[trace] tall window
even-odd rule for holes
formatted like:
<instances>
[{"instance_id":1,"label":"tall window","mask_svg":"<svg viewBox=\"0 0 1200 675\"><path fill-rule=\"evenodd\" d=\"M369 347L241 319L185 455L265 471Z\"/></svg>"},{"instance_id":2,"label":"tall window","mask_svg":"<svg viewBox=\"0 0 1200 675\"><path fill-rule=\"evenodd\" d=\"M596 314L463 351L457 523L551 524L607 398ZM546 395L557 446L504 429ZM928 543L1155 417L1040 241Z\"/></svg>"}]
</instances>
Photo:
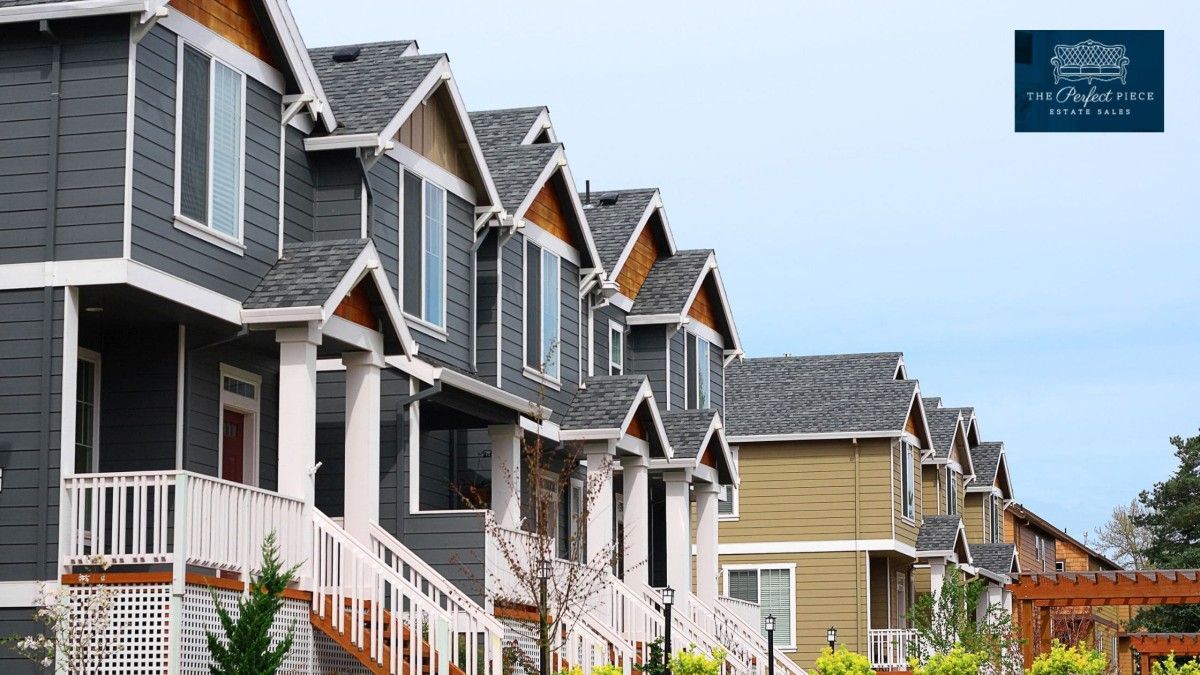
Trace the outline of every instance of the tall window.
<instances>
[{"instance_id":1,"label":"tall window","mask_svg":"<svg viewBox=\"0 0 1200 675\"><path fill-rule=\"evenodd\" d=\"M722 485L720 491L718 503L718 517L736 518L739 514L738 501L738 488L733 485ZM732 461L737 466L739 462L739 449L737 446L730 448Z\"/></svg>"},{"instance_id":2,"label":"tall window","mask_svg":"<svg viewBox=\"0 0 1200 675\"><path fill-rule=\"evenodd\" d=\"M1001 541L1001 516L1002 510L999 498L993 496L992 499L990 516L991 542L996 543Z\"/></svg>"},{"instance_id":3,"label":"tall window","mask_svg":"<svg viewBox=\"0 0 1200 675\"><path fill-rule=\"evenodd\" d=\"M609 322L609 375L619 375L623 373L624 333L622 326L614 322Z\"/></svg>"},{"instance_id":4,"label":"tall window","mask_svg":"<svg viewBox=\"0 0 1200 675\"><path fill-rule=\"evenodd\" d=\"M913 447L910 443L902 441L900 454L902 489L902 513L904 517L911 519L915 518L915 486L913 466Z\"/></svg>"},{"instance_id":5,"label":"tall window","mask_svg":"<svg viewBox=\"0 0 1200 675\"><path fill-rule=\"evenodd\" d=\"M727 573L727 593L733 598L756 603L760 605L760 631L766 637L765 620L768 615L773 615L776 619L776 629L774 635L774 645L779 648L793 648L795 644L795 635L793 615L794 599L794 568L790 567L765 567L729 569Z\"/></svg>"},{"instance_id":6,"label":"tall window","mask_svg":"<svg viewBox=\"0 0 1200 675\"><path fill-rule=\"evenodd\" d=\"M405 312L437 328L444 328L446 319L446 257L447 197L444 189L411 173L404 173L404 219L401 257L404 267L403 282L403 306Z\"/></svg>"},{"instance_id":7,"label":"tall window","mask_svg":"<svg viewBox=\"0 0 1200 675\"><path fill-rule=\"evenodd\" d=\"M178 139L176 178L176 217L186 224L209 230L226 239L241 241L244 126L244 99L245 79L243 74L191 46L183 45L180 52L177 131Z\"/></svg>"},{"instance_id":8,"label":"tall window","mask_svg":"<svg viewBox=\"0 0 1200 675\"><path fill-rule=\"evenodd\" d=\"M100 373L100 354L81 348L77 364L76 402L75 473L98 473L98 444Z\"/></svg>"},{"instance_id":9,"label":"tall window","mask_svg":"<svg viewBox=\"0 0 1200 675\"><path fill-rule=\"evenodd\" d=\"M958 490L958 475L951 467L947 466L946 471L946 514L955 516L958 512L958 502L957 498Z\"/></svg>"},{"instance_id":10,"label":"tall window","mask_svg":"<svg viewBox=\"0 0 1200 675\"><path fill-rule=\"evenodd\" d=\"M706 409L710 407L711 401L711 375L710 346L708 342L700 338L696 338L695 345L695 369L694 373L696 385L696 397L695 404L697 409Z\"/></svg>"},{"instance_id":11,"label":"tall window","mask_svg":"<svg viewBox=\"0 0 1200 675\"><path fill-rule=\"evenodd\" d=\"M525 280L526 324L525 336L526 350L526 368L541 372L556 380L560 377L560 350L561 306L560 295L561 261L558 255L527 242Z\"/></svg>"}]
</instances>

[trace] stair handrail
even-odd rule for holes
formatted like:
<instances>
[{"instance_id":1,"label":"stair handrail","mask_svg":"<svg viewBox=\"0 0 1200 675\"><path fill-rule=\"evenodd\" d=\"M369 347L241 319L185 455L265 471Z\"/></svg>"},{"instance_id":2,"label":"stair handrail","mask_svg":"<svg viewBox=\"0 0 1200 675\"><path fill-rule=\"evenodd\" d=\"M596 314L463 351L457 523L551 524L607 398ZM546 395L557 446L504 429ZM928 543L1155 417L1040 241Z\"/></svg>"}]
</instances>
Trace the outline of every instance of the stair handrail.
<instances>
[{"instance_id":1,"label":"stair handrail","mask_svg":"<svg viewBox=\"0 0 1200 675\"><path fill-rule=\"evenodd\" d=\"M713 612L719 621L727 622L731 628L742 635L744 639L752 640L756 638L762 642L763 647L757 647L757 642L751 642L758 650L764 652L764 659L766 648L766 638L752 626L734 612L725 612L719 613ZM791 675L808 675L806 671L798 665L789 657L776 649L774 653L776 666ZM718 596L718 604L724 600L739 602L745 602L726 596Z\"/></svg>"},{"instance_id":2,"label":"stair handrail","mask_svg":"<svg viewBox=\"0 0 1200 675\"><path fill-rule=\"evenodd\" d=\"M420 592L441 607L443 599L448 605L457 606L460 610L487 627L490 632L494 632L502 638L504 634L504 627L501 622L418 555L377 523L369 522L369 529L371 542L380 561L403 576L402 570L398 568L398 562L408 566L412 575L409 581ZM390 563L382 557L384 553L389 554L392 559ZM428 586L427 590L418 582L423 582ZM447 611L454 611L447 605Z\"/></svg>"},{"instance_id":3,"label":"stair handrail","mask_svg":"<svg viewBox=\"0 0 1200 675\"><path fill-rule=\"evenodd\" d=\"M682 594L685 604L672 612L672 628L673 638L677 630L682 639L710 652L719 647L726 652L726 672L748 674L766 670L765 658L759 667L745 659L740 651L735 651L710 632L697 623L691 615L690 592ZM661 593L647 584L640 584L640 589L645 600L653 606L661 609ZM678 645L674 638L672 648Z\"/></svg>"}]
</instances>

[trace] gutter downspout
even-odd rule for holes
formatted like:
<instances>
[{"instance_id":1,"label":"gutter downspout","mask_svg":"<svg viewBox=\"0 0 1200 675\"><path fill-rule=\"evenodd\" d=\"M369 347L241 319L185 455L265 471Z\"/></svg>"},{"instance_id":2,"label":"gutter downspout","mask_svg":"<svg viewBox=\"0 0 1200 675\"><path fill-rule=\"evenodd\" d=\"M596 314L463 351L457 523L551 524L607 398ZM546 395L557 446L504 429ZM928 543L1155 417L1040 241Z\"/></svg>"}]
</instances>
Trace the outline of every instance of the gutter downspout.
<instances>
[{"instance_id":1,"label":"gutter downspout","mask_svg":"<svg viewBox=\"0 0 1200 675\"><path fill-rule=\"evenodd\" d=\"M57 200L61 107L61 41L50 28L49 21L42 19L38 25L39 34L51 44L51 58L49 79L52 88L49 93L48 148L47 183L46 187L47 205L46 231L44 243L45 256L44 260L53 262L56 258Z\"/></svg>"}]
</instances>

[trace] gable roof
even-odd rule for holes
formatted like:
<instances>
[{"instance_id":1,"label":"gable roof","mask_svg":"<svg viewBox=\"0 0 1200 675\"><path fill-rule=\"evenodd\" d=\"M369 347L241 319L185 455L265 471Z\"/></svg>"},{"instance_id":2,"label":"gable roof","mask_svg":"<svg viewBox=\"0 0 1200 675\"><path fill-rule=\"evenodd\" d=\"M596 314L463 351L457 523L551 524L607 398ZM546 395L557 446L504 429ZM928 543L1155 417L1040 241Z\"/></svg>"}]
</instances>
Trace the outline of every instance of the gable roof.
<instances>
[{"instance_id":1,"label":"gable roof","mask_svg":"<svg viewBox=\"0 0 1200 675\"><path fill-rule=\"evenodd\" d=\"M1036 525L1055 538L1066 542L1084 551L1089 557L1094 558L1100 563L1112 570L1126 569L1123 566L1100 553L1083 542L1075 538L1032 511L1022 504L1013 502L1009 507L1015 517Z\"/></svg>"},{"instance_id":2,"label":"gable roof","mask_svg":"<svg viewBox=\"0 0 1200 675\"><path fill-rule=\"evenodd\" d=\"M614 278L619 273L618 264L622 257L656 209L661 211L661 197L657 188L637 189L600 191L593 191L589 197L582 192L580 196L590 199L584 205L601 260L610 277ZM675 253L673 237L665 224L665 214L663 214L669 253Z\"/></svg>"},{"instance_id":3,"label":"gable roof","mask_svg":"<svg viewBox=\"0 0 1200 675\"><path fill-rule=\"evenodd\" d=\"M972 559L977 566L998 574L1007 575L1019 573L1019 559L1016 553L1016 546L1011 543L976 543L971 546Z\"/></svg>"},{"instance_id":4,"label":"gable roof","mask_svg":"<svg viewBox=\"0 0 1200 675\"><path fill-rule=\"evenodd\" d=\"M724 350L726 354L740 355L742 351L740 339L716 261L714 251L710 249L678 250L674 255L658 258L641 288L626 320L629 325L680 324L688 321L687 314L692 304L705 283L711 280L715 287L721 305L723 326L726 340Z\"/></svg>"},{"instance_id":5,"label":"gable roof","mask_svg":"<svg viewBox=\"0 0 1200 675\"><path fill-rule=\"evenodd\" d=\"M934 449L933 459L937 461L948 461L950 457L950 452L957 440L965 437L961 413L956 409L944 408L940 407L941 398L931 397L925 397L923 401L927 421L932 438ZM970 454L967 450L965 444L960 444L959 451L959 462L961 463L964 475L972 475L974 470Z\"/></svg>"},{"instance_id":6,"label":"gable roof","mask_svg":"<svg viewBox=\"0 0 1200 675\"><path fill-rule=\"evenodd\" d=\"M577 390L559 425L561 441L600 440L604 439L619 440L624 434L640 409L648 409L654 430L661 440L665 455L671 458L672 450L648 381L644 375L630 375L598 376L587 378L584 385Z\"/></svg>"},{"instance_id":7,"label":"gable roof","mask_svg":"<svg viewBox=\"0 0 1200 675\"><path fill-rule=\"evenodd\" d=\"M315 69L322 80L339 123L333 135L373 134L379 132L387 126L435 67L446 57L442 54L410 55L416 44L410 40L393 41L334 46L310 49L309 54ZM333 57L336 51L361 49L359 56L352 61L338 62Z\"/></svg>"},{"instance_id":8,"label":"gable roof","mask_svg":"<svg viewBox=\"0 0 1200 675\"><path fill-rule=\"evenodd\" d=\"M242 304L242 319L248 325L289 321L317 321L323 324L331 318L341 301L362 281L370 277L375 287L375 295L386 317L384 333L399 341L404 354L412 358L417 352L416 344L409 333L372 241L367 239L350 239L286 244L280 257Z\"/></svg>"},{"instance_id":9,"label":"gable roof","mask_svg":"<svg viewBox=\"0 0 1200 675\"><path fill-rule=\"evenodd\" d=\"M501 205L511 214L517 216L516 211L530 195L536 193L541 178L551 164L559 155L562 149L561 144L549 144L517 145L510 146L483 145L484 154L488 161L497 190Z\"/></svg>"},{"instance_id":10,"label":"gable roof","mask_svg":"<svg viewBox=\"0 0 1200 675\"><path fill-rule=\"evenodd\" d=\"M945 408L945 409L959 412L963 421L964 431L968 436L969 440L973 434L976 445L981 439L979 436L978 422L976 417L974 407L964 406L960 407Z\"/></svg>"},{"instance_id":11,"label":"gable roof","mask_svg":"<svg viewBox=\"0 0 1200 675\"><path fill-rule=\"evenodd\" d=\"M972 461L976 470L975 486L988 489L995 485L1004 450L1003 442L983 442L971 450Z\"/></svg>"},{"instance_id":12,"label":"gable roof","mask_svg":"<svg viewBox=\"0 0 1200 675\"><path fill-rule=\"evenodd\" d=\"M960 515L931 515L924 517L919 530L916 547L919 556L939 556L957 559L958 562L967 563L971 562L971 548L967 541L964 527Z\"/></svg>"},{"instance_id":13,"label":"gable roof","mask_svg":"<svg viewBox=\"0 0 1200 675\"><path fill-rule=\"evenodd\" d=\"M706 451L716 442L720 450L719 463L717 467L718 481L723 484L737 484L738 478L737 467L725 438L719 412L711 409L674 409L661 413L663 425L673 450L674 464L678 464L683 460L690 460L690 468L695 469L700 466Z\"/></svg>"},{"instance_id":14,"label":"gable roof","mask_svg":"<svg viewBox=\"0 0 1200 675\"><path fill-rule=\"evenodd\" d=\"M731 363L726 369L726 428L731 442L775 439L782 440L801 440L818 438L897 437L903 435L906 422L919 393L916 380L892 380L901 356L896 351L887 353L778 357L745 359Z\"/></svg>"},{"instance_id":15,"label":"gable roof","mask_svg":"<svg viewBox=\"0 0 1200 675\"><path fill-rule=\"evenodd\" d=\"M534 106L469 112L469 116L481 146L485 148L514 146L524 144L539 121L548 110L545 106Z\"/></svg>"}]
</instances>

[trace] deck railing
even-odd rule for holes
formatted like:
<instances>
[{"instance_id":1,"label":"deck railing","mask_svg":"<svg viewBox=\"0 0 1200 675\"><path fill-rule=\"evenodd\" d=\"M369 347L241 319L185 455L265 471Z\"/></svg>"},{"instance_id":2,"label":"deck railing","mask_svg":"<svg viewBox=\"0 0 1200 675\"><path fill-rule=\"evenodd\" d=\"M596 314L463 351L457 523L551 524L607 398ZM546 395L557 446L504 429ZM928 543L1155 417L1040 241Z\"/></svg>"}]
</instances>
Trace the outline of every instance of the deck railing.
<instances>
[{"instance_id":1,"label":"deck railing","mask_svg":"<svg viewBox=\"0 0 1200 675\"><path fill-rule=\"evenodd\" d=\"M303 537L307 529L302 502L265 490L185 471L156 471L70 475L62 480L69 521L64 534L63 566L90 566L101 558L112 566L167 564L175 563L246 575L261 562L261 545L267 533L275 532L284 565L300 564L308 558Z\"/></svg>"},{"instance_id":2,"label":"deck railing","mask_svg":"<svg viewBox=\"0 0 1200 675\"><path fill-rule=\"evenodd\" d=\"M872 668L879 669L908 669L908 661L912 648L916 642L916 631L909 629L869 629L868 634L868 655Z\"/></svg>"}]
</instances>

